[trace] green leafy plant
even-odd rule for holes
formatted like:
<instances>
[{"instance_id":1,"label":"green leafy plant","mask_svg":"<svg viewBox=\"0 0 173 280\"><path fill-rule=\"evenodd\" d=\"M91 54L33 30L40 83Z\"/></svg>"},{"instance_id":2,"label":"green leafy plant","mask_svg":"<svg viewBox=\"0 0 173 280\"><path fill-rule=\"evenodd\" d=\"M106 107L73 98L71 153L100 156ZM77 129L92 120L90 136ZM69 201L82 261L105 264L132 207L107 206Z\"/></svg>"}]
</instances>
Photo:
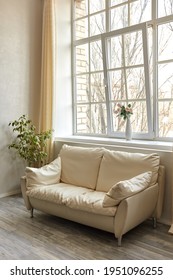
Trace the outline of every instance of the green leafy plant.
<instances>
[{"instance_id":1,"label":"green leafy plant","mask_svg":"<svg viewBox=\"0 0 173 280\"><path fill-rule=\"evenodd\" d=\"M25 115L22 115L18 120L14 120L8 124L13 127L13 131L16 135L16 137L13 141L8 147L9 149L13 148L14 149L18 152L19 156L27 161L30 166L37 165L41 164L46 158L47 154L45 150L47 144L47 140L51 139L52 134L52 130L50 130L40 133L36 133L36 128L32 123L32 121L28 119Z\"/></svg>"}]
</instances>

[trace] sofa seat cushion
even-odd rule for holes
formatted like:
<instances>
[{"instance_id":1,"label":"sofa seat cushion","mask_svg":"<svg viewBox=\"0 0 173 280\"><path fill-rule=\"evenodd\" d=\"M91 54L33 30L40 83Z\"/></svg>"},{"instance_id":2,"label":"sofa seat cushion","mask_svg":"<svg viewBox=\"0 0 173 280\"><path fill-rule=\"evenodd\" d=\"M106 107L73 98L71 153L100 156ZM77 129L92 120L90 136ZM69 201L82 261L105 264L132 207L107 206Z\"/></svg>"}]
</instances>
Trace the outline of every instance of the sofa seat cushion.
<instances>
[{"instance_id":1,"label":"sofa seat cushion","mask_svg":"<svg viewBox=\"0 0 173 280\"><path fill-rule=\"evenodd\" d=\"M60 152L61 162L62 166L61 181L64 183L75 185L92 189L95 189L98 175L98 172L103 154L103 149L101 148L87 148L64 145L63 146Z\"/></svg>"},{"instance_id":2,"label":"sofa seat cushion","mask_svg":"<svg viewBox=\"0 0 173 280\"><path fill-rule=\"evenodd\" d=\"M85 211L99 214L109 216L114 216L116 212L116 207L108 207L104 208L102 204L103 204L103 201L105 194L104 192L97 192L93 190L86 188L81 187L67 184L63 183L58 183L60 184L56 184L47 186L42 185L38 185L33 188L28 188L27 193L28 197L33 197L41 200L50 201L54 203L66 205L67 206L74 209L79 209Z\"/></svg>"},{"instance_id":3,"label":"sofa seat cushion","mask_svg":"<svg viewBox=\"0 0 173 280\"><path fill-rule=\"evenodd\" d=\"M152 171L152 175L150 185L155 185L157 181L159 167L160 159L159 155L154 153L152 154L133 153L117 151L111 151L105 149L99 172L96 190L108 192L112 186L121 181L127 180L140 174L145 172Z\"/></svg>"},{"instance_id":4,"label":"sofa seat cushion","mask_svg":"<svg viewBox=\"0 0 173 280\"><path fill-rule=\"evenodd\" d=\"M115 215L117 208L115 207L108 207L107 206L107 211L105 211L106 208L103 207L103 200L105 196L105 194L106 193L102 192L92 191L94 192L89 192L77 195L73 197L71 196L72 197L68 200L66 205L71 208L81 210L98 214L102 215L111 216L115 216Z\"/></svg>"},{"instance_id":5,"label":"sofa seat cushion","mask_svg":"<svg viewBox=\"0 0 173 280\"><path fill-rule=\"evenodd\" d=\"M113 186L112 187L109 191L110 192L106 193L103 201L103 207L107 207L114 206L118 205L122 200L135 194L145 189L149 186L152 174L152 173L150 170L149 172L143 173L139 175L128 180L122 181L121 181Z\"/></svg>"}]
</instances>

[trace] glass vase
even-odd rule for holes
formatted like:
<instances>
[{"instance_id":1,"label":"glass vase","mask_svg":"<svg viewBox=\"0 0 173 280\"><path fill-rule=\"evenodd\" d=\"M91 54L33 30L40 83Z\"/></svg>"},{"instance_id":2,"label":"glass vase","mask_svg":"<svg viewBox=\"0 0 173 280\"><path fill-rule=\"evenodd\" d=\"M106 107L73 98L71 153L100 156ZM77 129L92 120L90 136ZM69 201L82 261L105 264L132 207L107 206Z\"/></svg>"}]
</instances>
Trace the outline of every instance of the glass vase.
<instances>
[{"instance_id":1,"label":"glass vase","mask_svg":"<svg viewBox=\"0 0 173 280\"><path fill-rule=\"evenodd\" d=\"M126 127L125 134L126 140L131 140L132 138L132 130L130 118L127 118L126 121Z\"/></svg>"}]
</instances>

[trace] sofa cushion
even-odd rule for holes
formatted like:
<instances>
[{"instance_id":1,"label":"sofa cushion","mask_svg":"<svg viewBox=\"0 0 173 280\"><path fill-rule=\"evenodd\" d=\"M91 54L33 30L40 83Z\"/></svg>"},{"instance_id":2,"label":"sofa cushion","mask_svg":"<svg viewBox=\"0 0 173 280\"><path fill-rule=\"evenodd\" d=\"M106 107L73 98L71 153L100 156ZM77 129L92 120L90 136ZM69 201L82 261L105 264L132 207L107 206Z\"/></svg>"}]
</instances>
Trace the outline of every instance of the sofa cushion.
<instances>
[{"instance_id":1,"label":"sofa cushion","mask_svg":"<svg viewBox=\"0 0 173 280\"><path fill-rule=\"evenodd\" d=\"M57 184L60 180L61 172L61 158L59 157L52 161L51 163L39 168L26 167L25 171L27 183L27 187L30 186L34 186L38 184L43 185Z\"/></svg>"},{"instance_id":2,"label":"sofa cushion","mask_svg":"<svg viewBox=\"0 0 173 280\"><path fill-rule=\"evenodd\" d=\"M108 207L104 208L102 204L103 204L103 201L105 193L103 192L97 192L91 189L86 188L67 184L63 183L58 183L60 184L48 185L50 186L37 185L37 186L33 188L29 188L27 191L27 195L30 197L36 198L41 200L50 201L53 203L55 203L68 206L69 208L78 209L89 212L110 216L114 216L116 211L116 207Z\"/></svg>"},{"instance_id":3,"label":"sofa cushion","mask_svg":"<svg viewBox=\"0 0 173 280\"><path fill-rule=\"evenodd\" d=\"M67 200L66 205L67 206L74 209L78 209L83 211L90 212L106 216L114 216L116 212L116 207L112 207L112 206L105 208L103 206L103 201L105 194L106 193L102 192L92 191L93 192L89 192L82 194L77 194L76 196L72 196ZM107 211L104 210L106 209Z\"/></svg>"},{"instance_id":4,"label":"sofa cushion","mask_svg":"<svg viewBox=\"0 0 173 280\"><path fill-rule=\"evenodd\" d=\"M101 148L88 148L63 145L63 146L60 152L61 162L62 160L62 166L61 181L68 184L72 184L78 186L86 187L88 188L95 189L98 175L98 172L103 153L103 149Z\"/></svg>"},{"instance_id":5,"label":"sofa cushion","mask_svg":"<svg viewBox=\"0 0 173 280\"><path fill-rule=\"evenodd\" d=\"M113 186L112 187L109 191L109 192L105 194L103 202L103 207L107 207L114 206L118 205L122 200L135 194L145 189L149 186L151 180L152 174L152 173L150 170L149 172L143 173L128 180L118 182L118 183Z\"/></svg>"},{"instance_id":6,"label":"sofa cushion","mask_svg":"<svg viewBox=\"0 0 173 280\"><path fill-rule=\"evenodd\" d=\"M35 188L31 188L27 189L27 194L28 196L43 200L47 200L52 202L65 205L71 198L72 197L83 194L85 194L88 192L93 192L93 190L91 189L81 187L68 184L64 183L57 183L59 184L54 184L45 186L37 184Z\"/></svg>"},{"instance_id":7,"label":"sofa cushion","mask_svg":"<svg viewBox=\"0 0 173 280\"><path fill-rule=\"evenodd\" d=\"M97 183L96 190L108 192L111 187L120 181L127 180L140 174L145 172L152 171L152 176L151 180L150 185L154 185L157 181L160 159L159 155L154 153L152 154L133 153L117 151L111 151L105 149L103 157L101 164Z\"/></svg>"}]
</instances>

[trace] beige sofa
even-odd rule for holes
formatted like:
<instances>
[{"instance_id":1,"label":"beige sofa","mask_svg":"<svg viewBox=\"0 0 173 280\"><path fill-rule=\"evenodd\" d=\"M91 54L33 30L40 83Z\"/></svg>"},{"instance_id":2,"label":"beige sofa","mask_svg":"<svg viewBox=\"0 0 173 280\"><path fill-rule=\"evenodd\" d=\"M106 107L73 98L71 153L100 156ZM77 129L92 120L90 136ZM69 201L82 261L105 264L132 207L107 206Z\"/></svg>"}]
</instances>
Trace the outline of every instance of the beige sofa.
<instances>
[{"instance_id":1,"label":"beige sofa","mask_svg":"<svg viewBox=\"0 0 173 280\"><path fill-rule=\"evenodd\" d=\"M128 231L149 218L153 218L154 224L156 227L156 219L160 218L162 210L164 187L164 177L165 171L164 166L160 166L160 157L156 154L130 153L110 150L102 148L87 148L63 145L58 157L51 163L40 168L26 168L26 176L21 178L21 187L22 193L27 209L31 211L31 216L33 216L33 209L37 209L47 213L113 233L118 240L118 244L120 247L122 236Z\"/></svg>"}]
</instances>

